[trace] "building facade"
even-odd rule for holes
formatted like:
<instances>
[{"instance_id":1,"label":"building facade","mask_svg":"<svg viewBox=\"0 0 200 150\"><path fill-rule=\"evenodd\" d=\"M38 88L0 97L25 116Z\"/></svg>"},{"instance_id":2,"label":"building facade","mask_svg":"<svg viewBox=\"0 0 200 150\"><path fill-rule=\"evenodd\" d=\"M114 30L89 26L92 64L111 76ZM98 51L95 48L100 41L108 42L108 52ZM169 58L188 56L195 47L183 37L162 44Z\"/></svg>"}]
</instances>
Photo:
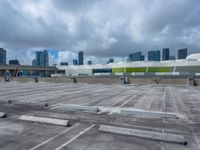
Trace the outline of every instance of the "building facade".
<instances>
[{"instance_id":1,"label":"building facade","mask_svg":"<svg viewBox=\"0 0 200 150\"><path fill-rule=\"evenodd\" d=\"M162 60L165 61L170 59L170 52L169 48L164 48L162 51Z\"/></svg>"},{"instance_id":2,"label":"building facade","mask_svg":"<svg viewBox=\"0 0 200 150\"><path fill-rule=\"evenodd\" d=\"M187 59L185 58L189 55L188 54L187 48L183 48L185 49L179 49L178 52L178 59Z\"/></svg>"},{"instance_id":3,"label":"building facade","mask_svg":"<svg viewBox=\"0 0 200 150\"><path fill-rule=\"evenodd\" d=\"M9 60L9 65L20 65L19 60L15 59L16 60Z\"/></svg>"},{"instance_id":4,"label":"building facade","mask_svg":"<svg viewBox=\"0 0 200 150\"><path fill-rule=\"evenodd\" d=\"M36 66L40 66L47 67L49 66L49 58L48 51L44 50L45 51L37 51L36 54Z\"/></svg>"},{"instance_id":5,"label":"building facade","mask_svg":"<svg viewBox=\"0 0 200 150\"><path fill-rule=\"evenodd\" d=\"M84 56L83 51L79 51L81 52L78 52L78 61L79 65L83 65L84 63Z\"/></svg>"},{"instance_id":6,"label":"building facade","mask_svg":"<svg viewBox=\"0 0 200 150\"><path fill-rule=\"evenodd\" d=\"M144 54L143 56L141 50L140 52L136 52L128 55L128 61L144 61L145 59Z\"/></svg>"},{"instance_id":7,"label":"building facade","mask_svg":"<svg viewBox=\"0 0 200 150\"><path fill-rule=\"evenodd\" d=\"M78 60L76 59L73 60L73 65L78 65Z\"/></svg>"},{"instance_id":8,"label":"building facade","mask_svg":"<svg viewBox=\"0 0 200 150\"><path fill-rule=\"evenodd\" d=\"M155 50L157 51L149 51L148 54L148 60L151 61L160 61L160 50Z\"/></svg>"},{"instance_id":9,"label":"building facade","mask_svg":"<svg viewBox=\"0 0 200 150\"><path fill-rule=\"evenodd\" d=\"M0 48L0 65L5 65L6 63L6 50L4 48Z\"/></svg>"}]
</instances>

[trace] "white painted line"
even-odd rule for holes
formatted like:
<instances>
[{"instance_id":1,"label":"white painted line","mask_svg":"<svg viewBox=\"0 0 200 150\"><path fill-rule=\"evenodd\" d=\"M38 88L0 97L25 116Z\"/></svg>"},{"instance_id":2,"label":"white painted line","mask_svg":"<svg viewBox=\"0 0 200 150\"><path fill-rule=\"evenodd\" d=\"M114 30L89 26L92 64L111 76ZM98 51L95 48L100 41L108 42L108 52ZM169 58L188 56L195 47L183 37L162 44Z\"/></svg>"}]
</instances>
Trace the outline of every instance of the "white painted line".
<instances>
[{"instance_id":1,"label":"white painted line","mask_svg":"<svg viewBox=\"0 0 200 150\"><path fill-rule=\"evenodd\" d=\"M0 112L0 118L4 118L8 116L7 115L5 112Z\"/></svg>"},{"instance_id":2,"label":"white painted line","mask_svg":"<svg viewBox=\"0 0 200 150\"><path fill-rule=\"evenodd\" d=\"M156 141L163 142L174 143L187 145L188 142L185 139L183 135L179 135L164 133L148 131L132 129L128 128L115 127L113 126L102 125L99 127L99 131L118 134L125 135L127 135L136 137L143 138Z\"/></svg>"},{"instance_id":3,"label":"white painted line","mask_svg":"<svg viewBox=\"0 0 200 150\"><path fill-rule=\"evenodd\" d=\"M62 145L55 149L55 150L59 150L66 146L75 140L86 132L88 131L96 125L94 124L93 124L87 128L86 129L82 131L71 139Z\"/></svg>"},{"instance_id":4,"label":"white painted line","mask_svg":"<svg viewBox=\"0 0 200 150\"><path fill-rule=\"evenodd\" d=\"M152 111L146 111L130 110L121 110L121 114L125 115L134 116L142 117L155 118L168 118L175 119L179 119L179 116L181 116L175 113L158 112Z\"/></svg>"},{"instance_id":5,"label":"white painted line","mask_svg":"<svg viewBox=\"0 0 200 150\"><path fill-rule=\"evenodd\" d=\"M117 111L131 100L137 96L134 96L128 99L128 100L123 103L118 107L109 113L109 115L111 115Z\"/></svg>"},{"instance_id":6,"label":"white painted line","mask_svg":"<svg viewBox=\"0 0 200 150\"><path fill-rule=\"evenodd\" d=\"M68 120L64 120L51 118L47 118L41 117L31 116L21 115L19 118L19 120L29 121L43 123L55 125L68 126L70 125L70 122Z\"/></svg>"},{"instance_id":7,"label":"white painted line","mask_svg":"<svg viewBox=\"0 0 200 150\"><path fill-rule=\"evenodd\" d=\"M48 143L56 138L61 135L69 131L77 126L78 126L81 124L79 123L75 125L74 126L67 129L60 133L56 135L51 138L50 138L47 140L41 143L30 149L30 150L34 150L43 145L47 143Z\"/></svg>"}]
</instances>

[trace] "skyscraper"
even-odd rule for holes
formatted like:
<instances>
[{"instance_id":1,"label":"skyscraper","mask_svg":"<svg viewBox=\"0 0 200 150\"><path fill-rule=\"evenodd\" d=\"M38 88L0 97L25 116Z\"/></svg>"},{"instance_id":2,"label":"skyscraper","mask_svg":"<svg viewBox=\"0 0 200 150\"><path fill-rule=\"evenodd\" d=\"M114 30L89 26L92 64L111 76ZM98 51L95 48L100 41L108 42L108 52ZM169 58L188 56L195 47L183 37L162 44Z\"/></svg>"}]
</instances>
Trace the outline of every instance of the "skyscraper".
<instances>
[{"instance_id":1,"label":"skyscraper","mask_svg":"<svg viewBox=\"0 0 200 150\"><path fill-rule=\"evenodd\" d=\"M107 63L107 64L115 62L114 61L114 59L112 58L110 58L108 62Z\"/></svg>"},{"instance_id":2,"label":"skyscraper","mask_svg":"<svg viewBox=\"0 0 200 150\"><path fill-rule=\"evenodd\" d=\"M15 59L16 60L9 60L9 65L19 65L19 60Z\"/></svg>"},{"instance_id":3,"label":"skyscraper","mask_svg":"<svg viewBox=\"0 0 200 150\"><path fill-rule=\"evenodd\" d=\"M90 59L88 62L88 65L92 65L92 61Z\"/></svg>"},{"instance_id":4,"label":"skyscraper","mask_svg":"<svg viewBox=\"0 0 200 150\"><path fill-rule=\"evenodd\" d=\"M187 55L188 55L187 48L183 48L185 49L179 49L178 52L178 59L186 59Z\"/></svg>"},{"instance_id":5,"label":"skyscraper","mask_svg":"<svg viewBox=\"0 0 200 150\"><path fill-rule=\"evenodd\" d=\"M0 48L0 65L5 65L6 63L6 50L4 48Z\"/></svg>"},{"instance_id":6,"label":"skyscraper","mask_svg":"<svg viewBox=\"0 0 200 150\"><path fill-rule=\"evenodd\" d=\"M84 63L84 58L83 54L84 56L83 51L79 51L78 54L78 61L79 65L83 65Z\"/></svg>"},{"instance_id":7,"label":"skyscraper","mask_svg":"<svg viewBox=\"0 0 200 150\"><path fill-rule=\"evenodd\" d=\"M41 66L45 67L49 66L49 58L48 51L44 50L45 51L37 51L36 54L36 64L37 66Z\"/></svg>"},{"instance_id":8,"label":"skyscraper","mask_svg":"<svg viewBox=\"0 0 200 150\"><path fill-rule=\"evenodd\" d=\"M137 52L136 52L128 55L128 61L144 61L145 58L144 55L143 56L141 51Z\"/></svg>"},{"instance_id":9,"label":"skyscraper","mask_svg":"<svg viewBox=\"0 0 200 150\"><path fill-rule=\"evenodd\" d=\"M165 61L170 59L170 52L169 48L164 48L162 51L162 60Z\"/></svg>"},{"instance_id":10,"label":"skyscraper","mask_svg":"<svg viewBox=\"0 0 200 150\"><path fill-rule=\"evenodd\" d=\"M73 60L73 65L78 65L78 60L76 59Z\"/></svg>"},{"instance_id":11,"label":"skyscraper","mask_svg":"<svg viewBox=\"0 0 200 150\"><path fill-rule=\"evenodd\" d=\"M149 51L148 54L148 60L151 61L160 61L160 50L155 50L157 51Z\"/></svg>"}]
</instances>

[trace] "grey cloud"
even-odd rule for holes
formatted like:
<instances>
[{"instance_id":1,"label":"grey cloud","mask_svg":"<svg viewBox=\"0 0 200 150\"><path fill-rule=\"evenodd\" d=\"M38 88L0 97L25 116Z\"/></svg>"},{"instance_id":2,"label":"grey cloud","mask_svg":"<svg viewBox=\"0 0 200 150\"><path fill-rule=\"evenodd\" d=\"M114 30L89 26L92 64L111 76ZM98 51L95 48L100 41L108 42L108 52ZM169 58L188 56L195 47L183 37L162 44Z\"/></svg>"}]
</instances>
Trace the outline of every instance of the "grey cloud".
<instances>
[{"instance_id":1,"label":"grey cloud","mask_svg":"<svg viewBox=\"0 0 200 150\"><path fill-rule=\"evenodd\" d=\"M125 57L129 53L140 50L144 51L151 49L160 49L164 47L172 48L174 55L177 48L188 47L191 53L199 51L200 23L199 15L200 11L200 0L170 0L166 1L154 0L78 0L26 0L13 1L9 0L7 1L0 1L0 47L4 46L9 49L13 49L13 53L17 49L26 50L42 48L52 48L74 52L82 50L89 56L104 57Z\"/></svg>"}]
</instances>

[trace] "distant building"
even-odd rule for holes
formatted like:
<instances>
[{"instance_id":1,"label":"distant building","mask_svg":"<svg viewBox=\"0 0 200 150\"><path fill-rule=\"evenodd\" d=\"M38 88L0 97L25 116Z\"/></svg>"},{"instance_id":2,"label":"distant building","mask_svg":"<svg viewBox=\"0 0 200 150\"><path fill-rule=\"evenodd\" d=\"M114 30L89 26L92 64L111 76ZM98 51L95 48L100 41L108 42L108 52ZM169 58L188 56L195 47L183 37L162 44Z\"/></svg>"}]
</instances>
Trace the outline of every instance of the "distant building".
<instances>
[{"instance_id":1,"label":"distant building","mask_svg":"<svg viewBox=\"0 0 200 150\"><path fill-rule=\"evenodd\" d=\"M88 65L92 65L92 61L88 61Z\"/></svg>"},{"instance_id":2,"label":"distant building","mask_svg":"<svg viewBox=\"0 0 200 150\"><path fill-rule=\"evenodd\" d=\"M19 60L15 59L16 60L9 60L9 65L19 65Z\"/></svg>"},{"instance_id":3,"label":"distant building","mask_svg":"<svg viewBox=\"0 0 200 150\"><path fill-rule=\"evenodd\" d=\"M36 59L33 59L32 62L32 66L36 66Z\"/></svg>"},{"instance_id":4,"label":"distant building","mask_svg":"<svg viewBox=\"0 0 200 150\"><path fill-rule=\"evenodd\" d=\"M68 62L61 62L60 65L63 66L68 66Z\"/></svg>"},{"instance_id":5,"label":"distant building","mask_svg":"<svg viewBox=\"0 0 200 150\"><path fill-rule=\"evenodd\" d=\"M78 65L78 60L76 59L73 60L73 65Z\"/></svg>"},{"instance_id":6,"label":"distant building","mask_svg":"<svg viewBox=\"0 0 200 150\"><path fill-rule=\"evenodd\" d=\"M108 62L107 63L107 64L112 63L114 63L114 59L112 58L110 58Z\"/></svg>"},{"instance_id":7,"label":"distant building","mask_svg":"<svg viewBox=\"0 0 200 150\"><path fill-rule=\"evenodd\" d=\"M183 48L185 49L179 49L178 52L178 59L187 59L185 58L189 55L188 54L187 48Z\"/></svg>"},{"instance_id":8,"label":"distant building","mask_svg":"<svg viewBox=\"0 0 200 150\"><path fill-rule=\"evenodd\" d=\"M176 60L176 57L174 56L170 56L169 60Z\"/></svg>"},{"instance_id":9,"label":"distant building","mask_svg":"<svg viewBox=\"0 0 200 150\"><path fill-rule=\"evenodd\" d=\"M128 55L128 61L144 61L145 59L144 54L143 56L141 51L137 52L136 52Z\"/></svg>"},{"instance_id":10,"label":"distant building","mask_svg":"<svg viewBox=\"0 0 200 150\"><path fill-rule=\"evenodd\" d=\"M48 51L44 50L45 51L37 51L36 54L36 66L41 66L45 67L49 66L49 58Z\"/></svg>"},{"instance_id":11,"label":"distant building","mask_svg":"<svg viewBox=\"0 0 200 150\"><path fill-rule=\"evenodd\" d=\"M78 52L78 59L79 65L83 65L84 63L84 56L83 51L79 51L81 52Z\"/></svg>"},{"instance_id":12,"label":"distant building","mask_svg":"<svg viewBox=\"0 0 200 150\"><path fill-rule=\"evenodd\" d=\"M148 54L148 60L151 61L160 61L160 50L155 50L157 51L149 51Z\"/></svg>"},{"instance_id":13,"label":"distant building","mask_svg":"<svg viewBox=\"0 0 200 150\"><path fill-rule=\"evenodd\" d=\"M162 60L165 61L170 59L170 52L169 48L164 48L162 51Z\"/></svg>"},{"instance_id":14,"label":"distant building","mask_svg":"<svg viewBox=\"0 0 200 150\"><path fill-rule=\"evenodd\" d=\"M5 65L6 63L6 50L4 48L0 48L0 65Z\"/></svg>"}]
</instances>

